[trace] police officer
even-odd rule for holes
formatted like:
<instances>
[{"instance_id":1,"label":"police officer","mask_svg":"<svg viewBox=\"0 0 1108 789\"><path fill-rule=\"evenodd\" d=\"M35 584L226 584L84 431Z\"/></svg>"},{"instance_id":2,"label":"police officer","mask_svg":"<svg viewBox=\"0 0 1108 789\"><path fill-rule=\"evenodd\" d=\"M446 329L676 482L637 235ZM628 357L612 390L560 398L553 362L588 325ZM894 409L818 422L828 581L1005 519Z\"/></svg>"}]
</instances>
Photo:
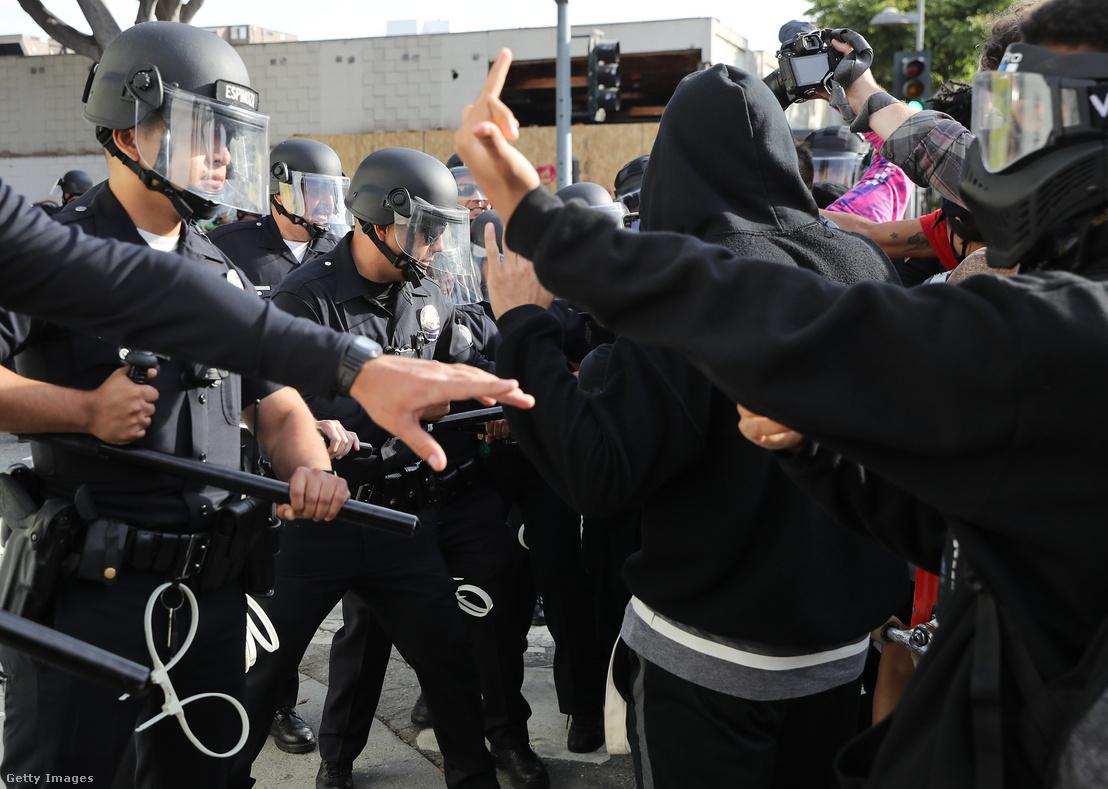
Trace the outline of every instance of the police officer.
<instances>
[{"instance_id":1,"label":"police officer","mask_svg":"<svg viewBox=\"0 0 1108 789\"><path fill-rule=\"evenodd\" d=\"M65 173L56 183L51 192L51 198L56 194L60 194L62 201L60 205L50 205L44 204L40 206L47 214L51 216L60 211L71 202L92 189L93 183L91 176L82 170L72 170Z\"/></svg>"},{"instance_id":2,"label":"police officer","mask_svg":"<svg viewBox=\"0 0 1108 789\"><path fill-rule=\"evenodd\" d=\"M493 600L504 553L503 522L448 522L435 507L473 493L477 464L462 465L447 438L448 470L432 476L348 398L309 398L317 417L335 419L382 451L377 458L350 458L335 465L371 501L418 510L425 528L412 540L355 529L302 527L286 534L274 596L262 602L282 639L282 650L261 656L248 677L252 719L263 722L321 620L342 597L346 624L332 651L330 688L319 735L321 763L317 787L352 787L352 762L365 745L393 641L416 671L434 718L449 786L496 786L495 769L484 743L480 682L471 637L457 599L459 577L470 588L470 608L483 613ZM297 269L274 291L273 302L297 316L382 342L387 354L487 365L474 344L471 333L455 324L453 303L443 292L472 295L479 284L469 255L468 214L457 205L457 190L449 171L432 156L404 149L384 149L365 159L354 175L345 203L361 224L331 251ZM235 786L247 785L241 769L258 750L264 734L250 742L247 754L236 763ZM445 415L447 402L434 411ZM495 617L480 618L490 627Z\"/></svg>"},{"instance_id":3,"label":"police officer","mask_svg":"<svg viewBox=\"0 0 1108 789\"><path fill-rule=\"evenodd\" d=\"M270 153L269 182L269 213L263 218L246 220L218 227L209 232L209 237L246 275L264 297L289 273L300 265L332 249L339 238L330 232L333 226L343 234L350 222L346 220L343 200L348 182L336 153L326 144L311 139L292 139L278 144Z\"/></svg>"},{"instance_id":4,"label":"police officer","mask_svg":"<svg viewBox=\"0 0 1108 789\"><path fill-rule=\"evenodd\" d=\"M220 556L209 530L238 499L220 491L33 442L37 486L43 495L76 499L86 525L77 569L60 581L47 621L55 628L133 660L151 663L144 629L161 648L161 660L181 659L168 673L180 698L216 691L241 699L245 612L242 576L233 572L222 584L211 575ZM188 220L213 214L228 192L246 200L264 195L265 183L251 153L265 150L265 123L241 59L227 43L189 25L157 22L134 26L115 39L90 77L85 114L108 154L109 180L90 203L57 216L89 233L175 252L242 289L242 277ZM20 350L19 371L42 383L22 382L5 376L5 428L29 431L91 432L107 440L234 467L238 459L238 424L244 403L261 400L260 410L243 414L292 488L292 504L278 508L281 516L332 517L346 497L345 484L333 477L309 411L294 390L231 375L185 359L165 359L144 386L128 380L117 346L52 325L7 315L1 332L4 355ZM96 685L56 672L10 652L3 656L8 674L3 775L87 776L96 785L111 785L123 748L136 737L138 787L225 786L226 761L201 752L172 719L135 734L135 727L160 711L159 694L123 701ZM232 748L241 724L233 709L202 704L186 706L186 719L199 743L215 754ZM193 611L184 601L191 592L199 603ZM194 640L184 649L191 625L197 626ZM160 595L155 592L165 581L173 584Z\"/></svg>"},{"instance_id":5,"label":"police officer","mask_svg":"<svg viewBox=\"0 0 1108 789\"><path fill-rule=\"evenodd\" d=\"M277 144L269 154L269 214L259 220L249 219L209 230L208 236L245 274L264 298L290 272L302 264L332 249L338 239L329 232L332 225L341 228L351 223L344 221L345 209L343 201L348 183L336 153L326 144L311 139L293 139ZM310 726L296 711L296 699L299 689L298 672L294 670L269 728L277 748L290 753L305 753L314 750L316 739Z\"/></svg>"}]
</instances>

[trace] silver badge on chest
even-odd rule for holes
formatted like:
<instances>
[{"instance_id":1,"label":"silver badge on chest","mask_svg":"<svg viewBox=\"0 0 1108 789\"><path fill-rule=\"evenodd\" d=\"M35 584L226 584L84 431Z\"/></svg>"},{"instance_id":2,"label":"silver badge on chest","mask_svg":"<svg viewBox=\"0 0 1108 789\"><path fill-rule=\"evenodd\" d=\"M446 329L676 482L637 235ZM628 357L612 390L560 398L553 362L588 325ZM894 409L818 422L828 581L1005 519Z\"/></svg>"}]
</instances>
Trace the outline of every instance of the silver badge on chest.
<instances>
[{"instance_id":1,"label":"silver badge on chest","mask_svg":"<svg viewBox=\"0 0 1108 789\"><path fill-rule=\"evenodd\" d=\"M419 315L420 327L422 332L429 342L437 340L441 330L441 322L439 314L434 305L428 305L420 310Z\"/></svg>"}]
</instances>

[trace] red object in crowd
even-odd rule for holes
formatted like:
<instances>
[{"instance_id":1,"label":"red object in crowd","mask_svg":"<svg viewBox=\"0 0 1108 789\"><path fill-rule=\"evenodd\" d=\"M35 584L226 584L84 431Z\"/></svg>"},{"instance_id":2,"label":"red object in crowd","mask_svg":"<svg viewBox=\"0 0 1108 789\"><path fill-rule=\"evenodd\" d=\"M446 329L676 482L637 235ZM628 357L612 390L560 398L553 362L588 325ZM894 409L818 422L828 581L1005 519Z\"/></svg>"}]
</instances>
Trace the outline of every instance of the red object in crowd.
<instances>
[{"instance_id":1,"label":"red object in crowd","mask_svg":"<svg viewBox=\"0 0 1108 789\"><path fill-rule=\"evenodd\" d=\"M938 576L917 568L916 573L915 589L911 622L910 627L929 622L931 618L933 609L937 601L939 585L939 580Z\"/></svg>"}]
</instances>

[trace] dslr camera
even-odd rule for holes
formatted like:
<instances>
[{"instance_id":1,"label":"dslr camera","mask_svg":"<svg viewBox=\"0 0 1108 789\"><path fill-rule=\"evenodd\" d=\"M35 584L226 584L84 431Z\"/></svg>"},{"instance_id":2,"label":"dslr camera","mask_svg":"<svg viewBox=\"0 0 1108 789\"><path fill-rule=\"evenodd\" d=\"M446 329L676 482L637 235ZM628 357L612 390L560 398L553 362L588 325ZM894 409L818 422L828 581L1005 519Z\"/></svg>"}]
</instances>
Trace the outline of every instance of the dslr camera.
<instances>
[{"instance_id":1,"label":"dslr camera","mask_svg":"<svg viewBox=\"0 0 1108 789\"><path fill-rule=\"evenodd\" d=\"M831 29L826 28L805 33L799 33L790 41L782 45L776 56L779 61L779 68L765 77L764 81L780 102L782 109L786 109L793 103L810 98L817 90L831 91L826 82L844 56L830 44Z\"/></svg>"}]
</instances>

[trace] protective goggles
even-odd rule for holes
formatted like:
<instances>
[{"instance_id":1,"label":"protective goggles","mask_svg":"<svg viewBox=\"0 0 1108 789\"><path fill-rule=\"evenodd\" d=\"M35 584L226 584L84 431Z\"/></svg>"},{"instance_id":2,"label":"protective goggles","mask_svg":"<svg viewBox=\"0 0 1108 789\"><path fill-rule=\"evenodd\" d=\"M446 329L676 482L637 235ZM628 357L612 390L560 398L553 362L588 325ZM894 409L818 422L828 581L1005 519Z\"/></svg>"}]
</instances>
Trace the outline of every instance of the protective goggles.
<instances>
[{"instance_id":1,"label":"protective goggles","mask_svg":"<svg viewBox=\"0 0 1108 789\"><path fill-rule=\"evenodd\" d=\"M279 180L277 193L286 211L318 226L351 226L354 220L345 207L344 199L349 183L349 178L294 171L288 171L287 182Z\"/></svg>"},{"instance_id":2,"label":"protective goggles","mask_svg":"<svg viewBox=\"0 0 1108 789\"><path fill-rule=\"evenodd\" d=\"M1000 173L1023 159L1062 142L1104 136L1108 130L1108 80L1076 79L1023 70L1024 55L1037 55L1040 48L1023 45L1011 45L998 71L978 74L974 79L972 126L978 141L983 166L990 173ZM1058 63L1083 56L1057 56Z\"/></svg>"},{"instance_id":3,"label":"protective goggles","mask_svg":"<svg viewBox=\"0 0 1108 789\"><path fill-rule=\"evenodd\" d=\"M205 200L257 214L266 213L269 187L268 158L268 117L255 111L217 101L165 85L161 106L154 113L140 102L136 102L136 142L139 154L151 170L177 188L194 194Z\"/></svg>"}]
</instances>

